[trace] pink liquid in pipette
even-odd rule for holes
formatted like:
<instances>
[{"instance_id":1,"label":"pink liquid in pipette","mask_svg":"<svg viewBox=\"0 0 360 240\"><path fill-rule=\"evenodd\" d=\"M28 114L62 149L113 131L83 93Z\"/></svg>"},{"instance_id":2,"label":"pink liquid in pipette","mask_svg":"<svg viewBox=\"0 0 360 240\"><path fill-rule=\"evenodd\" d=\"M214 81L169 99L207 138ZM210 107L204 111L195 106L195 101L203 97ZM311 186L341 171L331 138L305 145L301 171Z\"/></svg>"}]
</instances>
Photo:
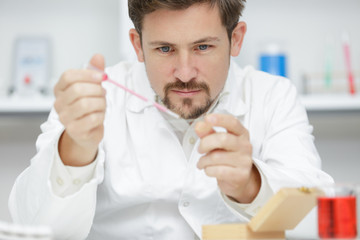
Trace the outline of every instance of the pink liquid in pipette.
<instances>
[{"instance_id":1,"label":"pink liquid in pipette","mask_svg":"<svg viewBox=\"0 0 360 240\"><path fill-rule=\"evenodd\" d=\"M110 79L106 73L103 73L103 81L107 81L115 85L136 96L144 101L149 101L148 99L141 95L137 93L132 90L127 88L121 84ZM165 107L155 102L152 102L153 105L161 111L167 113L172 116L176 118L180 118L178 115L172 112Z\"/></svg>"}]
</instances>

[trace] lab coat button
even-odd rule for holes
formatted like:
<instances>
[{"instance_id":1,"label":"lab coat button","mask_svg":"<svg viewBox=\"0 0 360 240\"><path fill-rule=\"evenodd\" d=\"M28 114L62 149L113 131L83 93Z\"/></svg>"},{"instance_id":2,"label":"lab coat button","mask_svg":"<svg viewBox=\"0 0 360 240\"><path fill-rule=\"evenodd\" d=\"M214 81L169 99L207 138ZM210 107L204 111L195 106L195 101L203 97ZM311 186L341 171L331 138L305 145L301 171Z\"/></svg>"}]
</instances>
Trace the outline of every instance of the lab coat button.
<instances>
[{"instance_id":1,"label":"lab coat button","mask_svg":"<svg viewBox=\"0 0 360 240\"><path fill-rule=\"evenodd\" d=\"M187 207L191 204L190 203L186 201L187 202L183 202L183 207Z\"/></svg>"},{"instance_id":2,"label":"lab coat button","mask_svg":"<svg viewBox=\"0 0 360 240\"><path fill-rule=\"evenodd\" d=\"M189 143L193 145L195 142L195 138L194 137L190 137L189 142Z\"/></svg>"},{"instance_id":3,"label":"lab coat button","mask_svg":"<svg viewBox=\"0 0 360 240\"><path fill-rule=\"evenodd\" d=\"M81 181L80 179L77 179L73 180L73 182L74 185L78 185L82 182Z\"/></svg>"},{"instance_id":4,"label":"lab coat button","mask_svg":"<svg viewBox=\"0 0 360 240\"><path fill-rule=\"evenodd\" d=\"M59 183L57 184L61 186L65 183L63 181L59 176L56 180L56 182Z\"/></svg>"}]
</instances>

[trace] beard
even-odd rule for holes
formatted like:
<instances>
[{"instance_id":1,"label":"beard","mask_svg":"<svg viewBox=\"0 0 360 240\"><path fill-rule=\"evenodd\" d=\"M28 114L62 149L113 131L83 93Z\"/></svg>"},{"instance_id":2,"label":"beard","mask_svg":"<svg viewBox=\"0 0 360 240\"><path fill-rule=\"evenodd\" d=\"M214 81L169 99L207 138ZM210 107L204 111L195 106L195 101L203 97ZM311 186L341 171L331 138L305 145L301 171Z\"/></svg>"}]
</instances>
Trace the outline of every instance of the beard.
<instances>
[{"instance_id":1,"label":"beard","mask_svg":"<svg viewBox=\"0 0 360 240\"><path fill-rule=\"evenodd\" d=\"M206 83L202 82L199 83L194 80L187 82L183 82L177 79L176 82L166 84L163 89L164 93L164 97L162 100L163 104L169 109L178 114L185 119L195 119L199 117L203 114L208 111L214 100L211 100L210 93L210 88ZM180 103L176 101L176 104L170 100L169 94L172 89L179 90L203 90L206 95L205 101L203 104L196 106L194 104L194 100L190 98L184 98ZM184 111L186 107L189 111Z\"/></svg>"}]
</instances>

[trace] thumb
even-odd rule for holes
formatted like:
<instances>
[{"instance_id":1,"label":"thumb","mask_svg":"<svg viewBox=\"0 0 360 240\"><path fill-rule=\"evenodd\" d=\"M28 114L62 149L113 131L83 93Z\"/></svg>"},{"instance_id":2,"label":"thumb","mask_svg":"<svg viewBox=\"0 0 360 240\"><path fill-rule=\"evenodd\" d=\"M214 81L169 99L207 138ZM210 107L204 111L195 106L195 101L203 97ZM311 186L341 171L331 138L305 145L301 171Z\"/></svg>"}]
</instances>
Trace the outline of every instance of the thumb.
<instances>
[{"instance_id":1,"label":"thumb","mask_svg":"<svg viewBox=\"0 0 360 240\"><path fill-rule=\"evenodd\" d=\"M199 121L195 126L195 131L199 138L203 138L213 133L215 133L214 129L213 129L212 125L207 122L203 121Z\"/></svg>"},{"instance_id":2,"label":"thumb","mask_svg":"<svg viewBox=\"0 0 360 240\"><path fill-rule=\"evenodd\" d=\"M96 54L91 58L90 63L91 65L102 71L104 71L105 67L105 63L104 56L100 54Z\"/></svg>"}]
</instances>

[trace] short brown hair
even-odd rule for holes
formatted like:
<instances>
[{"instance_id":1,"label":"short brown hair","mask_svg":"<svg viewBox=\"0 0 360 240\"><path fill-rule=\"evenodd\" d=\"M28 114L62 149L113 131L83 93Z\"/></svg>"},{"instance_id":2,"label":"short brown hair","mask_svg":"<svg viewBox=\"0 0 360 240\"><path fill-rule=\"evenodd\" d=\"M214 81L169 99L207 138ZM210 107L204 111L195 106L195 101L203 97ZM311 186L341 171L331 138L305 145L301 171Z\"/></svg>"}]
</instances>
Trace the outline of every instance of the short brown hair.
<instances>
[{"instance_id":1,"label":"short brown hair","mask_svg":"<svg viewBox=\"0 0 360 240\"><path fill-rule=\"evenodd\" d=\"M160 9L177 10L181 10L186 9L195 4L199 4L208 3L212 7L217 5L219 8L222 24L226 27L229 39L231 39L232 32L236 26L243 11L246 0L128 0L129 16L133 23L137 31L141 37L142 29L143 19L145 15Z\"/></svg>"}]
</instances>

